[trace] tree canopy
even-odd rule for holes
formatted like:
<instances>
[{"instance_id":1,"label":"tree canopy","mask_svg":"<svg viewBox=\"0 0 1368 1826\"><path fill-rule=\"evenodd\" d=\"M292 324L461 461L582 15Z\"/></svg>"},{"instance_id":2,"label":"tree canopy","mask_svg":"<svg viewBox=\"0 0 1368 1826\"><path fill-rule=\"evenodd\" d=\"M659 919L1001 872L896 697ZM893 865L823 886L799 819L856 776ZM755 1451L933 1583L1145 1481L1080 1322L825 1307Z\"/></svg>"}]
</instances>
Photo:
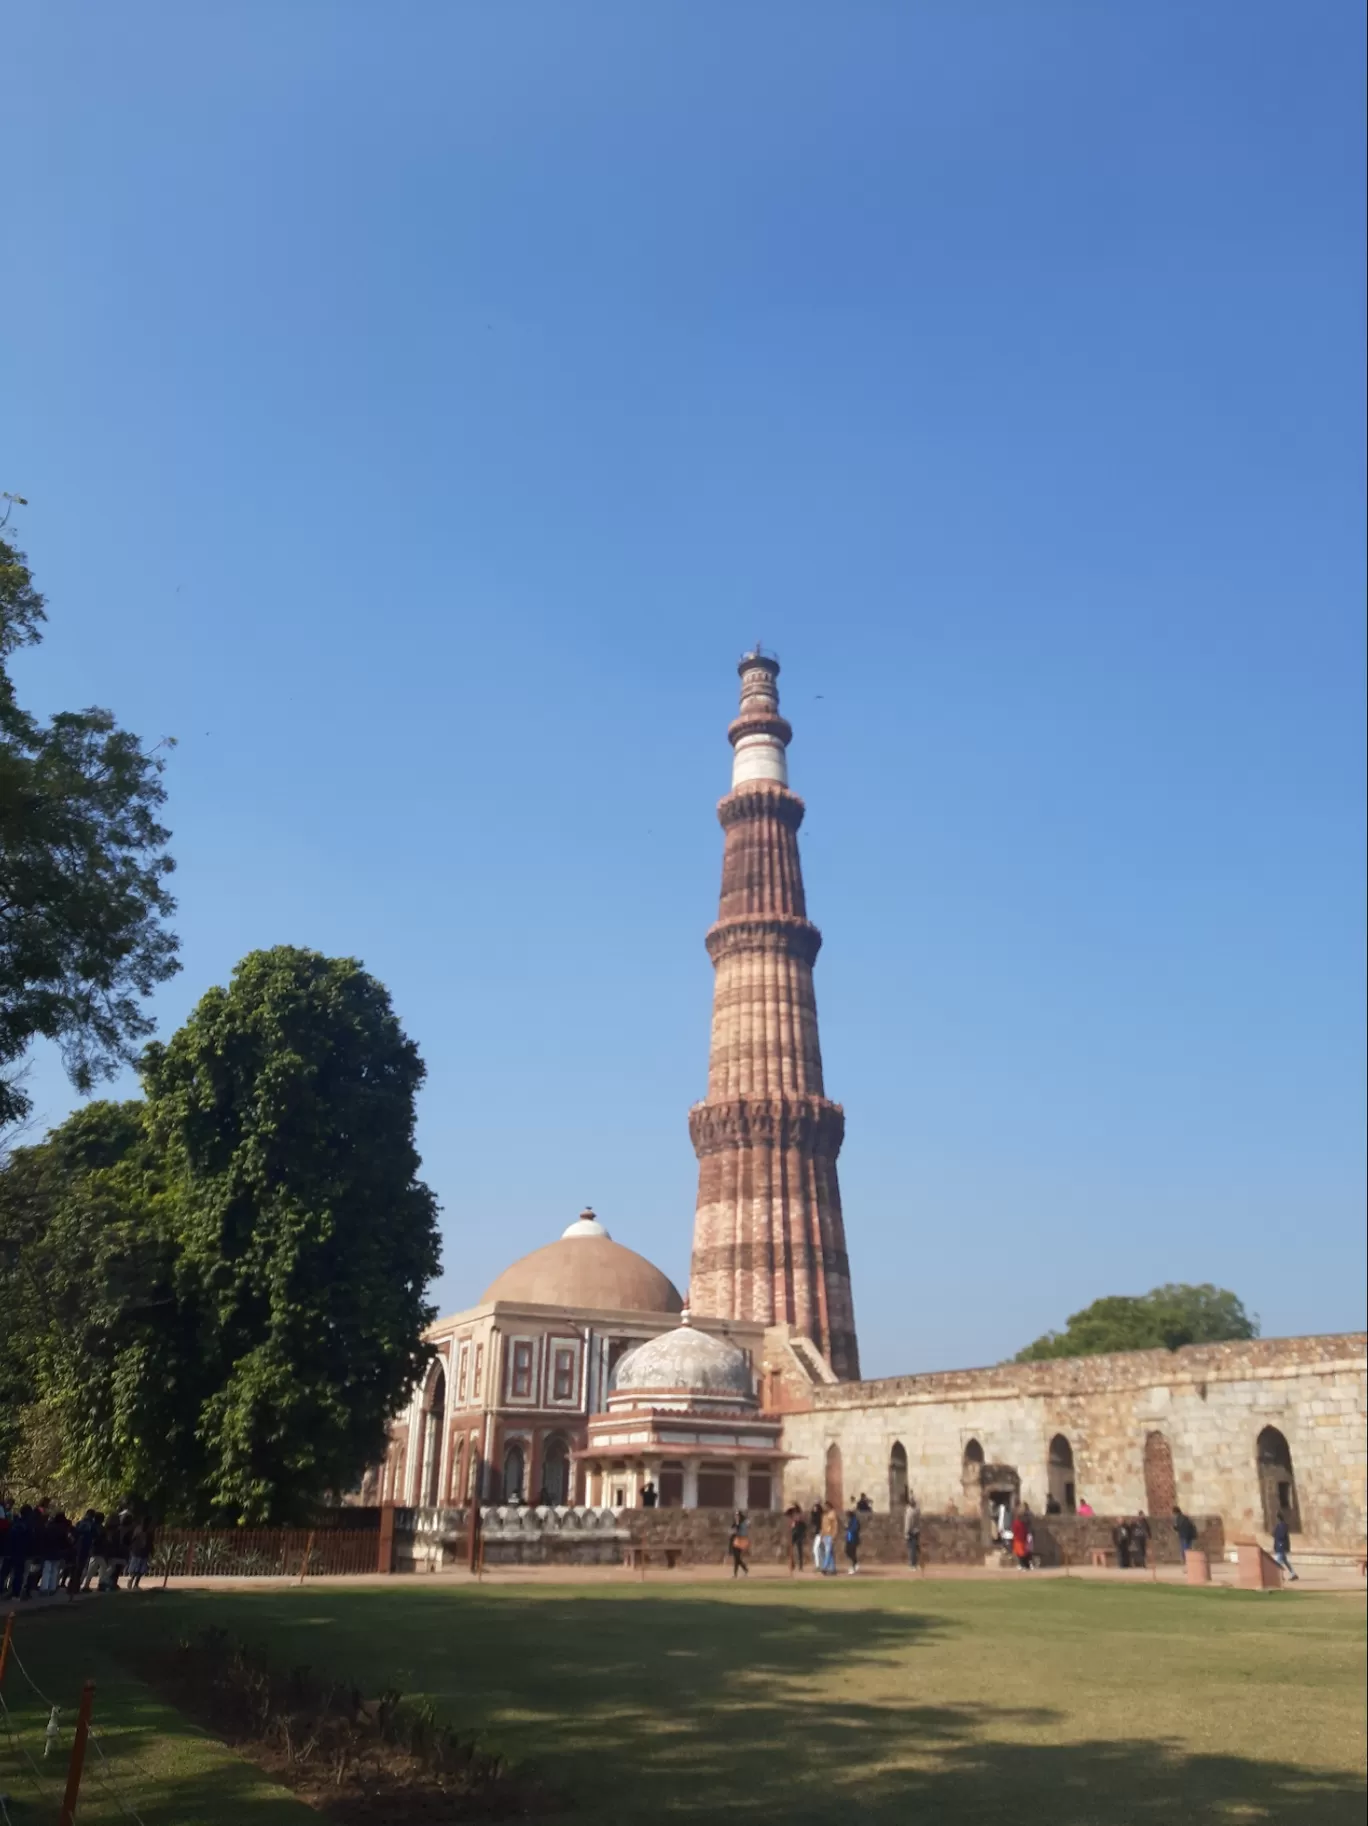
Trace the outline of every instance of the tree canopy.
<instances>
[{"instance_id":1,"label":"tree canopy","mask_svg":"<svg viewBox=\"0 0 1368 1826\"><path fill-rule=\"evenodd\" d=\"M1106 1296L1070 1316L1063 1332L1048 1332L1017 1354L1018 1362L1161 1348L1173 1350L1187 1344L1257 1338L1259 1326L1235 1294L1210 1284L1167 1284L1140 1296Z\"/></svg>"},{"instance_id":2,"label":"tree canopy","mask_svg":"<svg viewBox=\"0 0 1368 1826\"><path fill-rule=\"evenodd\" d=\"M165 797L160 753L148 752L102 708L62 712L43 723L20 706L8 670L12 654L39 641L46 612L23 553L0 537L0 1130L24 1117L31 1106L18 1078L18 1064L35 1038L56 1042L73 1083L84 1093L128 1062L152 1029L144 998L178 969L175 937L163 924L175 907L164 881L175 867L165 848L170 835L157 819Z\"/></svg>"},{"instance_id":3,"label":"tree canopy","mask_svg":"<svg viewBox=\"0 0 1368 1826\"><path fill-rule=\"evenodd\" d=\"M0 1349L0 1393L17 1405L10 1432L32 1423L34 1406L57 1426L67 1476L110 1498L131 1490L166 1516L292 1520L327 1493L347 1489L383 1451L386 1427L428 1359L421 1333L434 1315L423 1294L439 1263L435 1198L417 1176L413 1102L425 1070L380 984L353 961L284 946L247 956L227 987L210 990L172 1041L143 1055L144 1102L88 1106L36 1147L17 1150L0 1176L0 1234L18 1260L23 1315Z\"/></svg>"}]
</instances>

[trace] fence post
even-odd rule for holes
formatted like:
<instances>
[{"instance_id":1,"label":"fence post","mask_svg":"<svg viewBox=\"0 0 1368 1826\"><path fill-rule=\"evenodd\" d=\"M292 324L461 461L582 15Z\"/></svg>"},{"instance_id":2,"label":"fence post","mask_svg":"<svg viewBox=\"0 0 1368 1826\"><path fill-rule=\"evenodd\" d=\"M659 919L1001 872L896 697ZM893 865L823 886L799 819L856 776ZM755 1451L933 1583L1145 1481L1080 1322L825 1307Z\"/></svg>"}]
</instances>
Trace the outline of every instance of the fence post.
<instances>
[{"instance_id":1,"label":"fence post","mask_svg":"<svg viewBox=\"0 0 1368 1826\"><path fill-rule=\"evenodd\" d=\"M377 1572L390 1575L393 1571L394 1548L395 1506L391 1503L386 1503L381 1506L380 1513Z\"/></svg>"},{"instance_id":2,"label":"fence post","mask_svg":"<svg viewBox=\"0 0 1368 1826\"><path fill-rule=\"evenodd\" d=\"M94 1687L93 1682L87 1681L83 1685L69 1765L66 1787L58 1826L75 1826L77 1808L92 1706Z\"/></svg>"},{"instance_id":3,"label":"fence post","mask_svg":"<svg viewBox=\"0 0 1368 1826\"><path fill-rule=\"evenodd\" d=\"M304 1582L309 1562L313 1549L316 1532L311 1530L308 1534L299 1576L299 1585Z\"/></svg>"},{"instance_id":4,"label":"fence post","mask_svg":"<svg viewBox=\"0 0 1368 1826\"><path fill-rule=\"evenodd\" d=\"M11 1610L5 1619L3 1635L0 1639L0 1687L2 1687L9 1654L13 1630L14 1614Z\"/></svg>"}]
</instances>

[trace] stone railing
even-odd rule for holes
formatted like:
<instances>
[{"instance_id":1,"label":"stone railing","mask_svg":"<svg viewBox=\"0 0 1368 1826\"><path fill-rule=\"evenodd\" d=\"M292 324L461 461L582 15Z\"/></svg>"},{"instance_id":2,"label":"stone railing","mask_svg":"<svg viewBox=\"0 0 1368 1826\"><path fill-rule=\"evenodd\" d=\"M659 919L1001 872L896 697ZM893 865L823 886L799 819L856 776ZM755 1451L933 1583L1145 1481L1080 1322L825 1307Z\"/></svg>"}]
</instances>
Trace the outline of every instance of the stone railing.
<instances>
[{"instance_id":1,"label":"stone railing","mask_svg":"<svg viewBox=\"0 0 1368 1826\"><path fill-rule=\"evenodd\" d=\"M485 1565L619 1565L639 1551L660 1566L719 1564L727 1560L733 1512L725 1509L628 1509L494 1505L481 1509ZM464 1507L396 1510L393 1562L396 1572L433 1571L466 1564L468 1513ZM1094 1550L1111 1550L1116 1516L1033 1515L1031 1519L1038 1560L1047 1566L1088 1564ZM927 1515L922 1517L921 1554L926 1565L981 1566L996 1553L978 1516ZM860 1558L868 1564L905 1564L906 1548L901 1517L884 1512L861 1516ZM791 1525L783 1513L761 1512L747 1517L751 1559L758 1565L787 1565ZM1171 1522L1157 1521L1149 1547L1149 1562L1176 1563L1180 1556ZM1225 1543L1221 1517L1195 1517L1199 1545L1214 1561L1224 1555ZM837 1532L837 1564L845 1565L844 1520ZM810 1536L804 1550L810 1565L812 1546Z\"/></svg>"}]
</instances>

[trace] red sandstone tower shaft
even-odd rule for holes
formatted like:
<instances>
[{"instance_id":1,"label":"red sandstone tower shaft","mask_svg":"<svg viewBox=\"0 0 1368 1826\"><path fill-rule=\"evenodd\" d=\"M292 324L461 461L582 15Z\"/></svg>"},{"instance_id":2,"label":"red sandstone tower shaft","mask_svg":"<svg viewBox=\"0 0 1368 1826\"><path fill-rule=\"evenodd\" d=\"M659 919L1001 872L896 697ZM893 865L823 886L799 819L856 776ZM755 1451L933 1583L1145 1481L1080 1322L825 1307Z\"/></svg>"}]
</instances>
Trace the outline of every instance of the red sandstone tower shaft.
<instances>
[{"instance_id":1,"label":"red sandstone tower shaft","mask_svg":"<svg viewBox=\"0 0 1368 1826\"><path fill-rule=\"evenodd\" d=\"M778 708L778 661L757 651L742 658L741 712L728 731L734 754L732 789L717 807L725 838L720 914L706 938L716 975L707 1098L690 1111L690 1133L700 1166L690 1285L690 1306L701 1314L792 1325L817 1343L841 1379L859 1377L858 1350L836 1164L845 1129L842 1108L825 1098L812 973L822 935L807 918L797 839L805 805L787 786L786 750L793 731Z\"/></svg>"}]
</instances>

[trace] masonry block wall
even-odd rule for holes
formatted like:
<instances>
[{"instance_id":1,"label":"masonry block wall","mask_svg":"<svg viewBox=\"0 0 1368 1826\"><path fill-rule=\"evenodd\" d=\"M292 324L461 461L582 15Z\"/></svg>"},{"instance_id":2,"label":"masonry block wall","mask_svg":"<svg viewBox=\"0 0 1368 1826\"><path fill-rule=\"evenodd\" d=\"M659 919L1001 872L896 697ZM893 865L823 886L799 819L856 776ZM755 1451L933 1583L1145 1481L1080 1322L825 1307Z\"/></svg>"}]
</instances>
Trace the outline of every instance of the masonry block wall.
<instances>
[{"instance_id":1,"label":"masonry block wall","mask_svg":"<svg viewBox=\"0 0 1368 1826\"><path fill-rule=\"evenodd\" d=\"M784 1445L795 1456L785 1472L785 1499L807 1503L829 1488L829 1457L846 1499L866 1490L881 1510L890 1504L890 1463L896 1443L906 1454L908 1480L927 1512L977 1513L979 1493L971 1442L987 1464L1016 1468L1022 1499L1040 1514L1049 1490L1051 1441L1067 1440L1076 1492L1102 1514L1160 1510L1176 1498L1189 1513L1221 1516L1228 1535L1265 1531L1258 1442L1265 1429L1277 1429L1289 1447L1304 1546L1356 1548L1368 1532L1368 1441L1368 1339L1362 1333L1205 1346L847 1383L811 1389L809 1411L785 1414Z\"/></svg>"}]
</instances>

